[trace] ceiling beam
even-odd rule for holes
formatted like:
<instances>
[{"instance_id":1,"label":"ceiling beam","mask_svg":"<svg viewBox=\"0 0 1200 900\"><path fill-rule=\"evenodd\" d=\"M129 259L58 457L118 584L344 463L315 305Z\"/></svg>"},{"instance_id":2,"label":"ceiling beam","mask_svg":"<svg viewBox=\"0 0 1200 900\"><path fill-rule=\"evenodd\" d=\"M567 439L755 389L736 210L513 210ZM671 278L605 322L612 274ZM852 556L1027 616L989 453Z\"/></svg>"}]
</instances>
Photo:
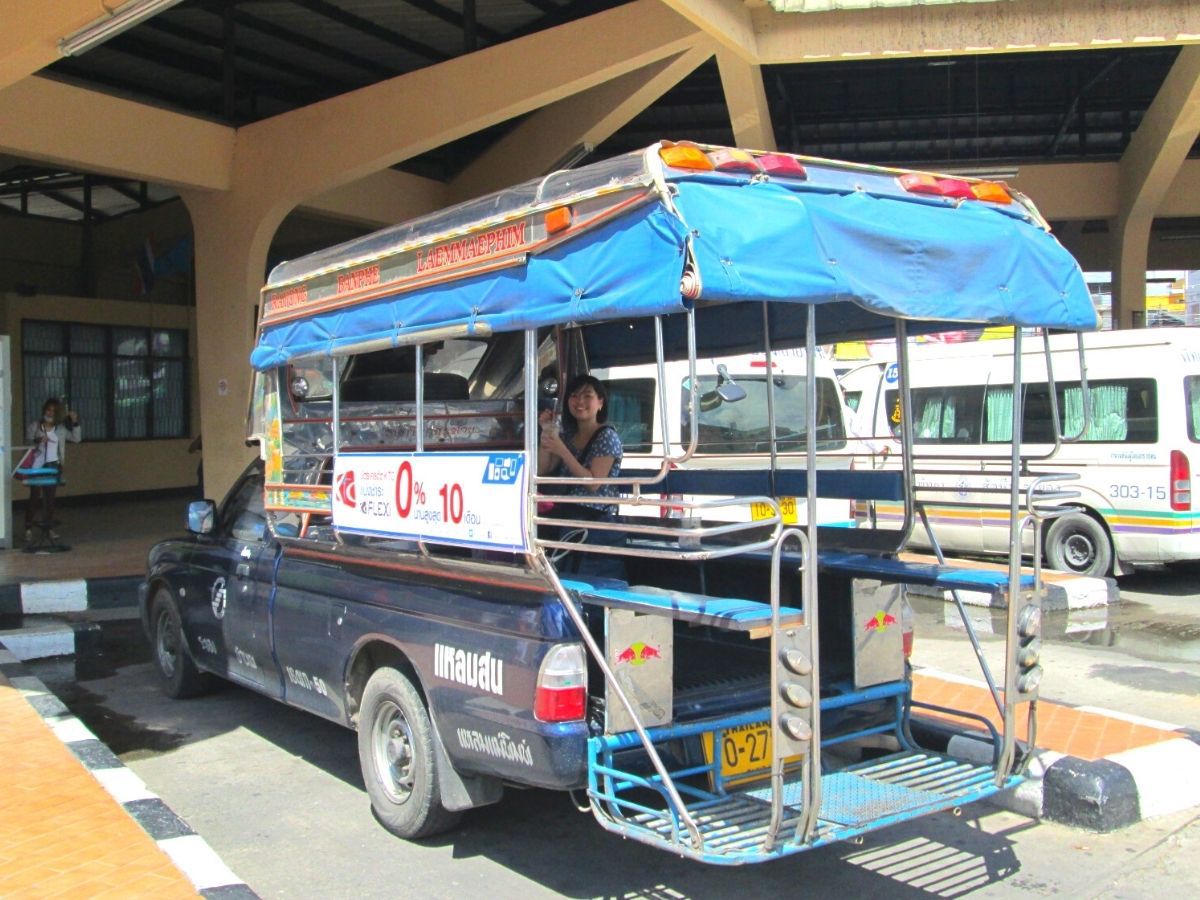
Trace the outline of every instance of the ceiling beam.
<instances>
[{"instance_id":1,"label":"ceiling beam","mask_svg":"<svg viewBox=\"0 0 1200 900\"><path fill-rule=\"evenodd\" d=\"M574 147L597 147L712 56L712 43L704 40L703 45L621 76L596 87L560 100L532 114L482 154L456 178L450 187L454 200L466 200L506 186L546 174Z\"/></svg>"},{"instance_id":2,"label":"ceiling beam","mask_svg":"<svg viewBox=\"0 0 1200 900\"><path fill-rule=\"evenodd\" d=\"M235 130L211 122L39 77L32 77L0 91L0 152L55 166L169 185L221 191L231 186ZM153 136L153 140L130 140L131 135Z\"/></svg>"},{"instance_id":3,"label":"ceiling beam","mask_svg":"<svg viewBox=\"0 0 1200 900\"><path fill-rule=\"evenodd\" d=\"M750 64L758 63L758 53L755 26L748 8L741 0L660 0L665 4L728 49Z\"/></svg>"},{"instance_id":4,"label":"ceiling beam","mask_svg":"<svg viewBox=\"0 0 1200 900\"><path fill-rule=\"evenodd\" d=\"M59 0L54 3L4 3L3 25L0 29L0 89L16 83L60 59L58 40L78 30L105 14L104 6L96 0ZM18 11L12 7L25 7Z\"/></svg>"},{"instance_id":5,"label":"ceiling beam","mask_svg":"<svg viewBox=\"0 0 1200 900\"><path fill-rule=\"evenodd\" d=\"M261 189L282 198L295 197L294 203L505 121L510 120L634 70L692 48L702 34L656 0L637 0L614 9L432 66L363 89L243 127L238 133L238 170ZM596 34L621 34L622 41L597 41Z\"/></svg>"},{"instance_id":6,"label":"ceiling beam","mask_svg":"<svg viewBox=\"0 0 1200 900\"><path fill-rule=\"evenodd\" d=\"M766 6L751 11L758 61L767 64L888 57L940 56L1037 50L1058 50L1160 45L1200 42L1200 10L1194 0L1014 0L1002 3L959 3L783 15ZM663 0L674 5L685 0Z\"/></svg>"}]
</instances>

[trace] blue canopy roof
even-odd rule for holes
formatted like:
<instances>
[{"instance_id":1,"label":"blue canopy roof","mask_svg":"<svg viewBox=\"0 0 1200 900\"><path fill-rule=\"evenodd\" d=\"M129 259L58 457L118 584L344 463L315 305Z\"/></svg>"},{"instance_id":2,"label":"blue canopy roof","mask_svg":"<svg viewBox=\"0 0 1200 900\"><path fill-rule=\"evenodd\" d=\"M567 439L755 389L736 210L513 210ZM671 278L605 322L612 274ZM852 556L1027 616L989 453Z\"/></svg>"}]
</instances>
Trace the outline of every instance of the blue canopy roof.
<instances>
[{"instance_id":1,"label":"blue canopy roof","mask_svg":"<svg viewBox=\"0 0 1200 900\"><path fill-rule=\"evenodd\" d=\"M396 342L439 327L486 325L491 332L678 312L687 307L679 286L690 255L701 282L700 301L765 301L778 304L821 303L830 307L817 313L820 342L892 334L895 317L914 321L916 331L973 323L1090 330L1097 326L1096 312L1077 263L1023 206L916 196L897 189L893 172L832 170L828 179L812 164L807 182L666 170L673 196L658 194L511 267L323 311L266 327L250 359L260 369L291 359L384 340ZM730 353L737 349L737 308L730 308L721 330ZM339 258L335 247L319 255L325 270ZM303 260L288 264L288 275L304 271ZM643 191L650 179L626 178ZM795 322L803 317L787 314L775 318Z\"/></svg>"}]
</instances>

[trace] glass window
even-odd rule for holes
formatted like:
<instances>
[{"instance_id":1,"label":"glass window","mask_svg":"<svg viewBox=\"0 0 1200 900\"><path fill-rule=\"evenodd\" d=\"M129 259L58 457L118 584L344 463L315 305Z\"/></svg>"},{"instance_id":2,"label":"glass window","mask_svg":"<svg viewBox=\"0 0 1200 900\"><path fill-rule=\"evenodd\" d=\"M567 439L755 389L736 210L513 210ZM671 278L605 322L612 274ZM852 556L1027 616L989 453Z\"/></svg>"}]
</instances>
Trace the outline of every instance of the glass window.
<instances>
[{"instance_id":1,"label":"glass window","mask_svg":"<svg viewBox=\"0 0 1200 900\"><path fill-rule=\"evenodd\" d=\"M1088 385L1090 411L1088 427L1080 440L1084 443L1155 443L1158 438L1158 407L1154 379L1123 379L1092 382ZM1022 440L1026 443L1054 443L1054 420L1048 387L1045 383L1026 386L1022 422ZM1011 386L988 388L986 403L986 440L990 442L1010 442L1013 394ZM1083 393L1079 381L1056 384L1058 412L1061 432L1067 436L1077 434L1083 424Z\"/></svg>"},{"instance_id":2,"label":"glass window","mask_svg":"<svg viewBox=\"0 0 1200 900\"><path fill-rule=\"evenodd\" d=\"M626 452L641 453L651 452L652 447L653 425L657 392L655 379L651 378L611 379L604 383L608 394L608 410L607 423L616 429Z\"/></svg>"},{"instance_id":3,"label":"glass window","mask_svg":"<svg viewBox=\"0 0 1200 900\"><path fill-rule=\"evenodd\" d=\"M768 392L772 392L776 424L776 448L782 452L799 452L805 449L807 413L805 378L800 376L750 374L744 375L732 374L732 381L745 390L745 397L727 401L718 390L718 376L701 376L697 379L700 411L697 423L698 437L697 452L713 454L769 453L771 436L768 424ZM817 448L821 450L835 449L845 445L845 429L839 390L831 379L819 379L817 386ZM682 416L680 440L686 443L691 432L687 414L689 398L687 379L683 379L682 390Z\"/></svg>"},{"instance_id":4,"label":"glass window","mask_svg":"<svg viewBox=\"0 0 1200 900\"><path fill-rule=\"evenodd\" d=\"M919 444L963 444L978 443L980 439L983 402L983 386L967 386L920 388L911 391L914 418L913 441ZM893 410L892 423L898 435L899 417L898 413L899 391L889 389L885 396L888 408Z\"/></svg>"},{"instance_id":5,"label":"glass window","mask_svg":"<svg viewBox=\"0 0 1200 900\"><path fill-rule=\"evenodd\" d=\"M1200 443L1200 376L1186 376L1185 381L1185 395L1188 436L1191 441Z\"/></svg>"},{"instance_id":6,"label":"glass window","mask_svg":"<svg viewBox=\"0 0 1200 900\"><path fill-rule=\"evenodd\" d=\"M188 433L189 413L187 334L182 330L70 323L23 321L22 342L25 414L36 418L45 399L58 396L80 415L85 441L186 437Z\"/></svg>"}]
</instances>

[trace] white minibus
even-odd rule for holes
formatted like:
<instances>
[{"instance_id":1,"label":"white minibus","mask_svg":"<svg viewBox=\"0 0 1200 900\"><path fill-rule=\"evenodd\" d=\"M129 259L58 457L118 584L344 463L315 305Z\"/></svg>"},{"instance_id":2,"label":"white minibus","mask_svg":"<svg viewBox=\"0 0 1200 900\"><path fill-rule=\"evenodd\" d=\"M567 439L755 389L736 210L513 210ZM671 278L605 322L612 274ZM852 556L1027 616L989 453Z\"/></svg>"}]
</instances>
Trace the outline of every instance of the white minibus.
<instances>
[{"instance_id":1,"label":"white minibus","mask_svg":"<svg viewBox=\"0 0 1200 900\"><path fill-rule=\"evenodd\" d=\"M1091 409L1085 431L1076 337L1058 336L1049 339L1061 435L1068 437L1054 453L1054 428L1042 338L1029 338L1023 343L1022 366L1025 381L1023 431L1030 477L1047 472L1069 472L1079 476L1070 486L1081 496L1068 502L1079 510L1053 520L1043 535L1042 557L1049 567L1091 575L1128 573L1134 566L1200 559L1200 521L1191 498L1191 473L1200 462L1200 328L1159 328L1085 334L1086 380ZM910 349L913 437L919 485L933 490L924 509L941 549L960 553L1008 553L1009 510L999 489L1007 490L1012 407L1012 340L989 340L950 345L913 345ZM876 467L894 466L900 411L895 362L871 362L845 373L840 383L854 411L851 428L857 456ZM902 519L900 507L881 503L868 512L881 524ZM931 545L919 522L912 535L915 543ZM1032 539L1027 531L1023 550L1032 554Z\"/></svg>"},{"instance_id":2,"label":"white minibus","mask_svg":"<svg viewBox=\"0 0 1200 900\"><path fill-rule=\"evenodd\" d=\"M804 468L807 403L805 356L803 350L780 350L767 359L765 354L696 359L699 404L694 457L708 468L747 468L770 449L768 394L775 414L778 461L780 468ZM625 469L652 468L651 461L663 457L663 425L666 421L671 451L677 454L687 449L691 435L688 405L690 394L688 362L684 360L666 362L666 417L657 407L657 366L653 364L596 369L593 373L603 381L609 394L609 422L622 438ZM818 469L849 469L847 433L848 410L844 407L835 372L827 359L815 358ZM819 524L845 527L853 525L848 501L819 499ZM729 507L716 517L722 520L767 519L771 511L754 504L747 508ZM780 506L786 523L805 522L804 498L780 497ZM681 508L663 507L668 518L687 517ZM622 515L637 515L633 507L623 507Z\"/></svg>"}]
</instances>

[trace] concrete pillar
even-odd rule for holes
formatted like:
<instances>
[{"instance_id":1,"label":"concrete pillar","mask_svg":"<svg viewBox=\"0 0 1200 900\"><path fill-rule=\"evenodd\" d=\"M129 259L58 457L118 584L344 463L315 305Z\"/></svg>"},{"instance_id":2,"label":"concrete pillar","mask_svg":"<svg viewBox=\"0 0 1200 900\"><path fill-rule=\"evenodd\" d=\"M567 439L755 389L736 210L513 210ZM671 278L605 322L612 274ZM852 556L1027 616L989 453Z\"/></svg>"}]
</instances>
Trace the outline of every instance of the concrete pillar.
<instances>
[{"instance_id":1,"label":"concrete pillar","mask_svg":"<svg viewBox=\"0 0 1200 900\"><path fill-rule=\"evenodd\" d=\"M734 134L735 144L740 147L764 150L776 150L775 137L768 107L760 66L748 63L740 56L727 48L723 48L716 54L724 94Z\"/></svg>"},{"instance_id":2,"label":"concrete pillar","mask_svg":"<svg viewBox=\"0 0 1200 900\"><path fill-rule=\"evenodd\" d=\"M1113 267L1113 328L1130 328L1145 316L1145 282L1150 232L1154 218L1200 133L1200 47L1185 45L1126 149L1119 166L1119 202L1117 218L1111 223Z\"/></svg>"},{"instance_id":3,"label":"concrete pillar","mask_svg":"<svg viewBox=\"0 0 1200 900\"><path fill-rule=\"evenodd\" d=\"M263 282L270 243L285 211L271 206L249 191L211 192L184 191L181 195L192 217L195 244L198 392L203 450L205 495L219 501L256 451L245 446L246 424L252 378L247 356L253 344L256 306Z\"/></svg>"}]
</instances>

